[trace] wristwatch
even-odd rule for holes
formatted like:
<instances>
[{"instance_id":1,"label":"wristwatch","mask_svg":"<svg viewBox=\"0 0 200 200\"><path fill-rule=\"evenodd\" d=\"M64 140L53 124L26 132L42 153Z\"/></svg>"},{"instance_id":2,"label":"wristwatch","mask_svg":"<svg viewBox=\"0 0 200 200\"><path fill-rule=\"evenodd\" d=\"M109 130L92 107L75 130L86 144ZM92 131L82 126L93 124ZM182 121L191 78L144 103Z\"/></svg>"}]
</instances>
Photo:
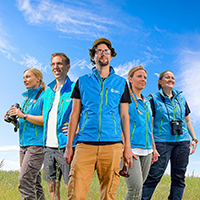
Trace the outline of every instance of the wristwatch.
<instances>
[{"instance_id":1,"label":"wristwatch","mask_svg":"<svg viewBox=\"0 0 200 200\"><path fill-rule=\"evenodd\" d=\"M23 117L24 121L26 119L28 115L26 114L24 114Z\"/></svg>"},{"instance_id":2,"label":"wristwatch","mask_svg":"<svg viewBox=\"0 0 200 200\"><path fill-rule=\"evenodd\" d=\"M196 138L194 138L191 140L196 142L196 145L198 143L198 139Z\"/></svg>"}]
</instances>

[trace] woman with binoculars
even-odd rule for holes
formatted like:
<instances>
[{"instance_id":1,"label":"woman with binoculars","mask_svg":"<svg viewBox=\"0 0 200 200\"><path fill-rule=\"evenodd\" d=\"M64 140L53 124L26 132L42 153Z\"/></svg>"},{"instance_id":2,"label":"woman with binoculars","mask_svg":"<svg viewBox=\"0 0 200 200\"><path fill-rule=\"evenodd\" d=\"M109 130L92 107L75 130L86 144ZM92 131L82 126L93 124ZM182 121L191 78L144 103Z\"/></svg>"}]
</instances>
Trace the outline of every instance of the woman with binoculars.
<instances>
[{"instance_id":1,"label":"woman with binoculars","mask_svg":"<svg viewBox=\"0 0 200 200\"><path fill-rule=\"evenodd\" d=\"M38 199L43 200L45 199L43 189L41 183L41 177L40 170L44 159L43 148L43 115L42 117L43 100L45 85L42 79L44 77L39 69L31 68L24 71L23 80L27 91L21 95L26 98L22 104L21 109L14 106L8 111L7 111L5 116L8 115L11 117L15 116L19 118L19 132L20 154L20 162L19 183L18 188L20 192L22 199L26 199L33 200Z\"/></svg>"},{"instance_id":2,"label":"woman with binoculars","mask_svg":"<svg viewBox=\"0 0 200 200\"><path fill-rule=\"evenodd\" d=\"M141 200L142 188L144 182L147 177L150 167L152 159L154 163L158 157L152 135L152 114L150 105L149 98L144 97L141 93L142 89L144 89L146 85L147 81L147 72L144 68L140 65L135 67L131 68L128 74L129 85L129 89L132 101L129 105L130 129L130 133L131 147L133 155L133 168L129 167L128 172L122 170L119 174L126 177L125 179L127 186L128 190L126 195L125 200ZM126 169L125 167L122 169Z\"/></svg>"},{"instance_id":3,"label":"woman with binoculars","mask_svg":"<svg viewBox=\"0 0 200 200\"><path fill-rule=\"evenodd\" d=\"M150 169L149 174L143 186L142 196L142 200L150 200L157 185L161 179L165 171L170 159L171 169L171 185L170 194L168 199L173 200L178 200L182 199L182 197L185 185L185 176L186 170L189 160L189 154L194 154L197 144L198 140L196 138L194 130L191 122L189 116L190 110L184 96L183 96L181 91L174 90L175 78L173 72L168 70L163 72L159 75L158 86L159 91L153 94L151 94L152 98L150 101L153 115L153 132L156 148L160 156L159 155L158 161L152 164ZM192 138L192 142L190 142L190 135ZM191 153L190 152L191 147L193 147Z\"/></svg>"}]
</instances>

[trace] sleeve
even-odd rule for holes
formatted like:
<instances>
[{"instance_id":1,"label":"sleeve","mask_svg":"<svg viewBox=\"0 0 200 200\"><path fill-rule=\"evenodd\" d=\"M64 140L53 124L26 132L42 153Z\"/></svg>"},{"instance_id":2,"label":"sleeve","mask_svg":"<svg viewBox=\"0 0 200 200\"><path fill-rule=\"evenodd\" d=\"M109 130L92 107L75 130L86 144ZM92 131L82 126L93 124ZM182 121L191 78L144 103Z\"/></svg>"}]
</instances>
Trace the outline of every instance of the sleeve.
<instances>
[{"instance_id":1,"label":"sleeve","mask_svg":"<svg viewBox=\"0 0 200 200\"><path fill-rule=\"evenodd\" d=\"M155 105L152 97L149 101L151 106L152 114L153 117L155 117Z\"/></svg>"},{"instance_id":2,"label":"sleeve","mask_svg":"<svg viewBox=\"0 0 200 200\"><path fill-rule=\"evenodd\" d=\"M126 81L124 92L122 95L120 102L121 103L131 103L131 100L129 91L127 82Z\"/></svg>"},{"instance_id":3,"label":"sleeve","mask_svg":"<svg viewBox=\"0 0 200 200\"><path fill-rule=\"evenodd\" d=\"M71 98L80 99L80 95L79 84L79 79L77 80L72 93Z\"/></svg>"},{"instance_id":4,"label":"sleeve","mask_svg":"<svg viewBox=\"0 0 200 200\"><path fill-rule=\"evenodd\" d=\"M185 117L189 115L191 112L187 102L186 100L185 107Z\"/></svg>"}]
</instances>

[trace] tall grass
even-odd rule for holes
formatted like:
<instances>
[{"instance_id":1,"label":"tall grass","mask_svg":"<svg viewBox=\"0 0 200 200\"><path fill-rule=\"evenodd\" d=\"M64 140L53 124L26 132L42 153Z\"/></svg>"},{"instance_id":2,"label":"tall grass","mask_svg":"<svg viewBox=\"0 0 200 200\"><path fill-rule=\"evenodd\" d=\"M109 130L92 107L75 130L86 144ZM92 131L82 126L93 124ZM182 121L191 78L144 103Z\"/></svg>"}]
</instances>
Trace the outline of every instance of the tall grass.
<instances>
[{"instance_id":1,"label":"tall grass","mask_svg":"<svg viewBox=\"0 0 200 200\"><path fill-rule=\"evenodd\" d=\"M21 200L20 194L18 191L18 180L19 172L17 171L0 171L0 199L3 200ZM183 200L200 200L200 178L191 176L192 177L186 177L186 186L183 197ZM168 175L164 175L155 192L153 196L152 200L167 200L168 194L169 196L170 184L170 176ZM99 200L100 198L100 193L99 188L100 188L97 176L96 172L91 183L89 192L87 198L87 200ZM125 196L127 190L126 185L124 178L120 177L120 183L118 189L117 188L115 199L118 200L123 200ZM67 191L65 187L64 183L62 180L61 187L61 198L62 200L66 200L67 198ZM50 199L49 196L48 192L47 183L43 181L42 183L45 194L47 200Z\"/></svg>"}]
</instances>

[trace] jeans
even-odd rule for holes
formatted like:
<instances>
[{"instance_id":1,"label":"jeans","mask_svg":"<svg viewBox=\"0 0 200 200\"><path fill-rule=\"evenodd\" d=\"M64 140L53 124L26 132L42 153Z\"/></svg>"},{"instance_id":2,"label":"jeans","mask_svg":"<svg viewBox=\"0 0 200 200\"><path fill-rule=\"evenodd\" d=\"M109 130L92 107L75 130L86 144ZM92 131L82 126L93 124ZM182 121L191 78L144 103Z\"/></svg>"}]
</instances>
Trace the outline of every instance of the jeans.
<instances>
[{"instance_id":1,"label":"jeans","mask_svg":"<svg viewBox=\"0 0 200 200\"><path fill-rule=\"evenodd\" d=\"M142 196L142 200L150 200L157 185L161 179L165 171L169 161L170 159L171 167L171 185L170 194L168 197L169 200L181 200L182 198L183 193L185 185L185 174L186 170L189 160L189 154L190 150L189 149L190 141L185 141L181 142L156 142L156 148L160 155L160 156L157 162L156 162L151 166L149 174L143 186Z\"/></svg>"},{"instance_id":2,"label":"jeans","mask_svg":"<svg viewBox=\"0 0 200 200\"><path fill-rule=\"evenodd\" d=\"M146 179L150 168L151 162L152 154L148 154L147 156L140 156L136 155L137 159L137 160L134 158L132 158L133 162L133 166L131 169L129 166L128 174L129 172L129 177L124 179L127 185L127 189L128 188L126 196L124 200L141 200L142 191L142 187L144 182ZM122 161L121 163L121 168L122 166Z\"/></svg>"}]
</instances>

